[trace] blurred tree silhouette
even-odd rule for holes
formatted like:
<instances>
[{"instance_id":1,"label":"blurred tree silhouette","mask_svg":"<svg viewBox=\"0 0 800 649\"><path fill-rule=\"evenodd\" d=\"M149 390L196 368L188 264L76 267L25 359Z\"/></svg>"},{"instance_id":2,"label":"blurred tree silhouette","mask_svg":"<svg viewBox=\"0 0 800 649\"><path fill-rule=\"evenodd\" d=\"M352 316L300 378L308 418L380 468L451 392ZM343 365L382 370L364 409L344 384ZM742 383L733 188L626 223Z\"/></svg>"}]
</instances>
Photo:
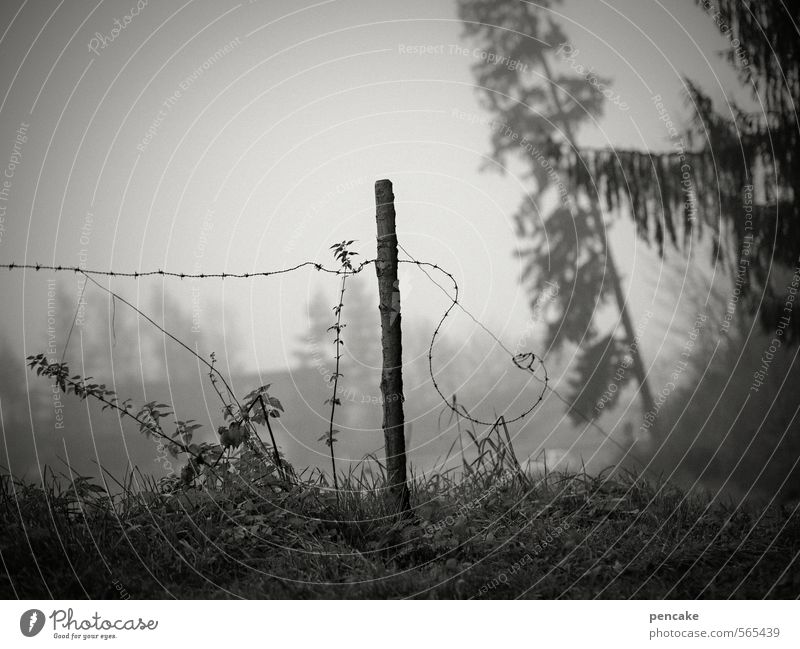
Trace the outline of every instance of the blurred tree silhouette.
<instances>
[{"instance_id":1,"label":"blurred tree silhouette","mask_svg":"<svg viewBox=\"0 0 800 649\"><path fill-rule=\"evenodd\" d=\"M737 317L740 330L735 354L717 356L709 349L705 356L711 359L698 390L685 388L685 397L675 400L674 427L667 442L652 455L651 464L656 469L688 471L691 480L701 479L708 489L732 487L745 497L758 492L763 498L796 504L800 490L800 424L797 419L796 387L800 378L796 351L787 349L800 340L800 306L791 291L800 253L800 172L797 154L800 136L797 107L800 102L800 41L796 35L800 19L800 5L779 0L719 0L713 4L705 0L695 0L730 43L719 53L735 68L743 85L750 89L761 110L750 114L729 100L721 113L716 110L710 97L692 80L686 80L689 100L696 113L694 137L714 158L715 185L720 198L719 217L730 229L722 243L731 251L728 260L741 283L741 303L750 307ZM770 361L770 370L759 391L770 398L753 399L753 369L762 367L764 352L779 335L784 344ZM752 218L746 220L743 199L744 188L753 185ZM746 316L759 312L763 331L752 330ZM709 404L747 404L741 408L709 407ZM722 444L717 431L725 431Z\"/></svg>"},{"instance_id":2,"label":"blurred tree silhouette","mask_svg":"<svg viewBox=\"0 0 800 649\"><path fill-rule=\"evenodd\" d=\"M376 293L367 291L365 276L354 276L348 287L345 300L344 322L346 326L341 333L344 343L341 370L345 386L360 391L370 391L377 382L381 367L378 301ZM327 330L335 322L331 304L335 298L317 291L308 303L308 331L301 339L303 346L294 353L301 365L327 369L328 373L333 372L333 332Z\"/></svg>"},{"instance_id":3,"label":"blurred tree silhouette","mask_svg":"<svg viewBox=\"0 0 800 649\"><path fill-rule=\"evenodd\" d=\"M496 57L481 61L472 66L483 106L496 118L492 134L493 156L504 165L510 153L522 157L534 187L515 215L517 234L526 242L519 253L525 260L523 281L527 284L532 307L549 282L558 286L556 317L548 324L548 342L551 348L570 342L580 346L579 360L571 384L571 398L579 411L586 412L597 403L610 383L620 362L633 371L622 373L622 379L614 381L620 389L628 381L636 380L644 413L653 408L653 399L624 290L606 236L606 224L598 198L598 187L593 183L600 157L586 156L577 147L574 130L583 122L601 114L604 98L598 86L607 86L610 80L576 75L554 75L547 58L567 39L558 24L544 16L551 3L546 0L538 5L511 0L459 0L459 12L467 36ZM596 324L596 315L606 305L617 309L620 324L611 331L602 331ZM622 391L617 389L605 405L611 407ZM609 177L620 160L608 160L603 163L612 168ZM622 183L618 182L606 189L618 193ZM544 214L540 211L548 202L557 204ZM579 189L585 189L585 200L580 200ZM657 220L657 235L664 232ZM625 171L624 167L616 173L617 180ZM580 416L570 410L570 416L576 420Z\"/></svg>"},{"instance_id":4,"label":"blurred tree silhouette","mask_svg":"<svg viewBox=\"0 0 800 649\"><path fill-rule=\"evenodd\" d=\"M797 31L800 20L800 4L773 0L748 1L723 0L713 5L706 0L696 0L696 4L711 15L722 35L729 39L730 45L720 53L736 70L742 83L751 90L761 109L758 113L748 113L730 101L727 114L717 113L709 97L692 80L686 80L689 99L696 111L695 135L714 156L722 204L722 214L730 220L732 228L731 247L736 250L738 259L746 256L748 269L744 274L743 293L750 298L750 307L758 308L765 331L774 331L785 311L787 280L776 272L776 264L791 272L797 267L800 250L800 169L797 152L800 145L800 122L797 111L800 100L800 42ZM761 183L762 204L755 206L751 227L745 228L744 219L740 218L743 186ZM786 342L800 341L800 305L795 303L792 316L786 331Z\"/></svg>"}]
</instances>

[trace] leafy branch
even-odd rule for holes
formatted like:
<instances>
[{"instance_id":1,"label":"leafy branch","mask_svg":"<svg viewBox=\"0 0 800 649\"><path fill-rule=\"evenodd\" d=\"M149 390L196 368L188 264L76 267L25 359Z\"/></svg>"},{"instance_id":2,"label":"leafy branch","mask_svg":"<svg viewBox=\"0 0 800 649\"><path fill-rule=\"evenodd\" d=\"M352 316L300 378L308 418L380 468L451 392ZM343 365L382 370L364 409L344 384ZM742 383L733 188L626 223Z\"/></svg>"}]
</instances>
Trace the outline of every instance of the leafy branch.
<instances>
[{"instance_id":1,"label":"leafy branch","mask_svg":"<svg viewBox=\"0 0 800 649\"><path fill-rule=\"evenodd\" d=\"M115 391L107 388L105 384L90 382L94 377L70 376L68 363L50 363L44 353L26 357L28 366L36 371L37 375L52 378L61 392L65 394L71 393L84 401L90 397L102 402L102 410L113 409L137 422L140 431L148 437L152 435L165 440L167 450L175 457L180 451L194 458L200 464L204 464L203 449L200 445L191 443L193 432L201 426L192 420L185 421L175 420L176 430L174 435L170 436L165 433L161 424L162 419L172 414L168 405L152 401L144 404L138 412L134 412L132 400L128 399L120 401Z\"/></svg>"},{"instance_id":2,"label":"leafy branch","mask_svg":"<svg viewBox=\"0 0 800 649\"><path fill-rule=\"evenodd\" d=\"M239 407L226 403L216 385L214 373L211 373L212 383L223 402L223 411L227 424L218 428L219 444L193 442L194 432L203 427L194 420L174 420L175 432L171 435L164 431L163 420L174 414L168 404L149 401L136 411L131 399L120 401L115 391L107 388L105 384L93 382L93 377L71 376L67 363L50 363L44 353L27 357L27 365L39 375L52 379L61 392L74 395L83 400L92 398L102 403L102 410L114 410L137 423L140 432L147 437L153 436L166 443L162 446L175 458L184 453L189 459L181 471L180 483L187 487L197 484L200 479L211 477L222 485L229 473L251 472L250 460L260 456L270 458L270 453L255 431L254 424L266 425L273 446L271 460L274 464L282 485L289 483L294 475L292 467L280 456L269 419L279 417L284 408L278 399L268 394L268 384L250 392L244 399L246 405ZM261 443L263 455L251 446L253 455L237 451L242 444L250 445L253 437ZM260 411L250 414L256 405L260 405ZM212 353L212 366L215 360Z\"/></svg>"}]
</instances>

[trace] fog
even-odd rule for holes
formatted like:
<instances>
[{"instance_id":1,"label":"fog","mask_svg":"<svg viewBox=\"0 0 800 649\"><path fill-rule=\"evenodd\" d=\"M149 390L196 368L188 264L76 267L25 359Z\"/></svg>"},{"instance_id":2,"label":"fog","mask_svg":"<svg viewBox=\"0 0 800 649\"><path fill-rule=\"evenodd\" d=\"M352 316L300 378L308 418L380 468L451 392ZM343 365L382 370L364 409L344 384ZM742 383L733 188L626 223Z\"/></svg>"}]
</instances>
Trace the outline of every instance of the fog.
<instances>
[{"instance_id":1,"label":"fog","mask_svg":"<svg viewBox=\"0 0 800 649\"><path fill-rule=\"evenodd\" d=\"M401 256L436 264L457 278L460 300L433 345L433 375L443 394L481 421L508 420L515 453L529 469L622 467L732 496L786 500L797 497L797 346L783 345L754 392L754 376L773 337L753 311L733 303L735 262L715 260L711 233L699 237L686 252L658 250L639 238L627 214L610 215L603 236L613 254L658 412L648 424L638 387L618 358L599 355L585 372L578 341L600 329L612 338L621 326L617 311L575 282L539 292L525 276L527 240L514 218L537 184L523 161L492 156L493 124L472 70L488 60L467 38L455 2L197 2L163 4L123 1L62 5L9 3L0 22L0 76L7 91L0 105L0 158L5 182L0 199L0 263L76 266L85 270L260 273L311 261L335 269L330 245L351 239L359 262L375 257L374 181L393 180ZM285 407L274 431L281 450L294 466L328 468L328 449L319 438L328 430L335 351L330 330L341 281L309 266L281 275L243 279L97 278L98 287L75 272L1 270L0 363L1 464L16 476L38 480L47 465L57 471L120 476L134 467L156 477L180 471L180 463L114 412L59 392L26 368L26 356L41 353L141 404L154 400L170 404L177 418L198 420L202 440L215 440L222 406L203 363L118 298L125 299L208 361L211 354L239 397L265 383ZM610 78L617 100L576 130L581 146L666 150L670 140L651 97L659 94L677 124L691 121L682 77L689 73L715 101L751 109L756 104L718 53L727 42L690 2L575 1L548 10L568 36L573 57L552 59L557 74L572 74L578 60ZM485 436L488 429L456 416L434 388L428 361L431 338L450 301L433 279L453 295L447 277L400 264L407 446L413 472L457 468L474 450L466 430ZM344 344L336 456L345 472L368 454L382 455L379 316L374 267L349 278L343 300ZM507 349L543 357L551 390L513 364ZM593 316L574 338L548 342L549 332L583 309ZM549 194L530 209L536 222L559 200ZM784 291L792 272L776 267L773 284ZM595 19L590 29L580 18L590 6Z\"/></svg>"}]
</instances>

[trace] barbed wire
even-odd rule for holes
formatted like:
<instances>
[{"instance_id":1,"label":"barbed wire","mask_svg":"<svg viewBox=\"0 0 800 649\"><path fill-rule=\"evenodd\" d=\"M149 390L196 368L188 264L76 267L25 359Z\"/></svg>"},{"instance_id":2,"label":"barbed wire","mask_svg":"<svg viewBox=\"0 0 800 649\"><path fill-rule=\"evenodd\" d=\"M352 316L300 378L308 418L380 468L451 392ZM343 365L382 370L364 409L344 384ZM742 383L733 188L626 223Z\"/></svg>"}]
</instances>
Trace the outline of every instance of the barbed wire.
<instances>
[{"instance_id":1,"label":"barbed wire","mask_svg":"<svg viewBox=\"0 0 800 649\"><path fill-rule=\"evenodd\" d=\"M162 270L136 271L90 270L75 266L32 264L0 264L0 269L15 270L20 269L62 271L72 272L87 275L129 278L143 278L153 276L159 276L172 277L180 279L224 279L228 278L237 279L243 279L274 276L289 273L307 267L313 267L318 271L336 275L356 274L361 268L375 260L367 260L353 270L333 269L316 262L306 261L293 266L272 271L263 271L248 273L182 273Z\"/></svg>"},{"instance_id":2,"label":"barbed wire","mask_svg":"<svg viewBox=\"0 0 800 649\"><path fill-rule=\"evenodd\" d=\"M435 379L432 363L432 352L435 339L450 311L457 306L493 339L511 358L514 365L521 370L528 371L536 381L542 383L542 390L534 403L521 414L513 419L506 420L507 424L521 420L533 411L543 399L545 392L549 390L553 394L571 411L600 433L603 437L623 451L644 467L644 462L629 449L615 439L595 421L584 413L568 399L550 385L547 369L542 358L531 352L514 353L489 329L468 310L458 299L459 288L454 276L439 266L428 262L419 262L398 242L398 246L411 260L399 260L400 263L416 263L425 275L447 296L453 301L441 319L434 332L429 349L429 371L433 385L443 401L452 412L479 425L492 426L496 425L497 421L487 422L472 417L466 410L458 409L448 400L441 390ZM453 284L455 295L451 297L446 289L433 279L423 266L429 266L441 272L449 278ZM539 377L534 366L537 361L543 372L544 378Z\"/></svg>"},{"instance_id":3,"label":"barbed wire","mask_svg":"<svg viewBox=\"0 0 800 649\"><path fill-rule=\"evenodd\" d=\"M484 426L495 426L497 421L484 421L456 408L445 395L436 379L433 364L433 350L444 323L456 306L494 340L508 355L516 368L529 373L543 387L534 401L520 414L510 419L505 419L506 424L517 422L528 416L544 399L545 393L549 390L570 410L599 432L606 439L637 461L642 463L629 449L616 440L596 422L579 410L576 406L549 384L549 377L544 359L533 352L514 353L483 323L459 301L459 286L453 274L437 264L416 259L398 242L398 246L409 258L397 262L415 265L451 300L434 330L428 350L428 365L432 384L447 408L477 425ZM119 295L95 281L90 277L129 278L138 279L157 276L185 279L255 279L286 274L305 268L313 268L317 271L337 276L358 274L366 267L375 263L377 259L367 259L350 269L340 268L329 268L318 262L306 261L279 270L235 273L188 273L163 270L125 271L84 269L78 266L16 263L0 264L0 269L69 272L83 275L94 284L133 309L167 335L203 361L202 357L189 347ZM453 295L433 278L427 269L437 271L447 277L453 285ZM544 377L536 375L540 368Z\"/></svg>"},{"instance_id":4,"label":"barbed wire","mask_svg":"<svg viewBox=\"0 0 800 649\"><path fill-rule=\"evenodd\" d=\"M498 421L484 421L474 417L468 413L458 411L442 391L436 379L433 367L433 349L437 338L445 321L453 309L457 306L479 326L505 351L509 354L514 365L519 369L528 372L544 385L536 400L532 402L530 406L520 414L513 418L505 420L506 424L513 423L522 419L532 412L543 400L549 379L543 359L539 358L532 352L520 354L515 354L492 332L459 302L459 286L454 276L437 264L417 260L398 242L398 247L411 259L405 260L397 260L401 263L410 263L418 266L425 275L449 297L451 303L442 316L433 333L428 352L429 373L434 387L442 400L450 410L478 425L487 426L494 426ZM452 296L427 272L426 267L441 272L452 282L454 292ZM536 360L543 371L545 377L541 380L536 375L533 366ZM527 365L521 364L528 361Z\"/></svg>"}]
</instances>

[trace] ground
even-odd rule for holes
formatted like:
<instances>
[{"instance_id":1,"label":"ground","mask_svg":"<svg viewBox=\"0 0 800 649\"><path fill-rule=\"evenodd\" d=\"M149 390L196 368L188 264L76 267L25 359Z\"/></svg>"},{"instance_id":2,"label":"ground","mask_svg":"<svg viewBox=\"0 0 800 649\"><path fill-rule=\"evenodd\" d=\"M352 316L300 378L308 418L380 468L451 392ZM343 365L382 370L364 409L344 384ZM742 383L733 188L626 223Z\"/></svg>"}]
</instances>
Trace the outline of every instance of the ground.
<instances>
[{"instance_id":1,"label":"ground","mask_svg":"<svg viewBox=\"0 0 800 649\"><path fill-rule=\"evenodd\" d=\"M399 519L387 511L380 495L381 473L342 476L343 490L338 498L321 480L254 484L231 480L225 487L211 491L194 488L161 494L156 484L130 475L113 495L87 479L67 484L52 477L38 486L3 477L0 540L4 574L0 575L0 596L7 598L518 598L796 598L800 592L800 518L795 507L728 504L621 471L597 476L561 473L531 476L494 462L455 480L442 474L411 482L413 514Z\"/></svg>"}]
</instances>

